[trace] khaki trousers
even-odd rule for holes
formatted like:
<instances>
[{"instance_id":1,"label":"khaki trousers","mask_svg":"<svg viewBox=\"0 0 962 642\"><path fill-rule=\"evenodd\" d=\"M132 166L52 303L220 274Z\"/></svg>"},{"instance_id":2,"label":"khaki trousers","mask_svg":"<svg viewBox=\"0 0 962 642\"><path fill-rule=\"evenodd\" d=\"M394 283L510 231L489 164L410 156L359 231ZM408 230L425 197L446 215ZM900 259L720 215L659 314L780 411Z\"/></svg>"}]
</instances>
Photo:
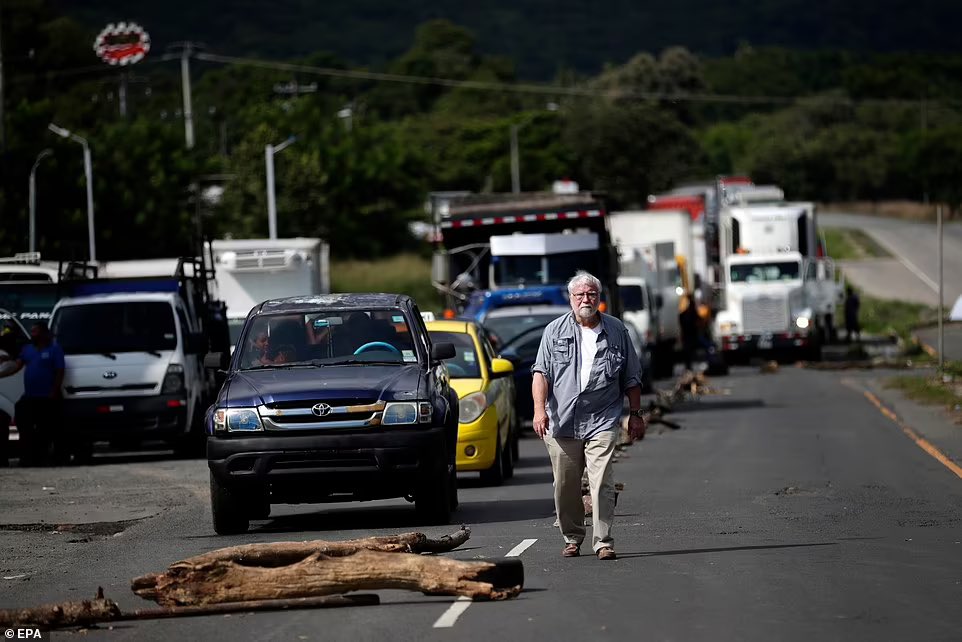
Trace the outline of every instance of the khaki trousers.
<instances>
[{"instance_id":1,"label":"khaki trousers","mask_svg":"<svg viewBox=\"0 0 962 642\"><path fill-rule=\"evenodd\" d=\"M612 459L616 442L616 430L608 430L589 440L548 437L544 439L551 462L554 480L554 499L560 530L566 543L574 543L580 546L585 538L585 509L581 494L583 473L587 469L592 506L593 548L595 552L604 547L614 547L611 532L615 511L616 494L612 478Z\"/></svg>"}]
</instances>

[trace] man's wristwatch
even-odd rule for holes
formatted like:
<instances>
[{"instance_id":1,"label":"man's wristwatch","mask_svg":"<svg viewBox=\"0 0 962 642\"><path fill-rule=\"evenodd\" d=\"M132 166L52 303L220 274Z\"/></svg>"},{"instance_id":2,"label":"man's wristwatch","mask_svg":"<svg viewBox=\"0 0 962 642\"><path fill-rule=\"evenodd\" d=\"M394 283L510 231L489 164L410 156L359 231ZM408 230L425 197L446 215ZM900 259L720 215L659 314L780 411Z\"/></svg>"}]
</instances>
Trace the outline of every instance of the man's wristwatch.
<instances>
[{"instance_id":1,"label":"man's wristwatch","mask_svg":"<svg viewBox=\"0 0 962 642\"><path fill-rule=\"evenodd\" d=\"M644 412L640 409L636 409L638 410L630 410L629 415L635 417L641 418L643 417L642 412Z\"/></svg>"}]
</instances>

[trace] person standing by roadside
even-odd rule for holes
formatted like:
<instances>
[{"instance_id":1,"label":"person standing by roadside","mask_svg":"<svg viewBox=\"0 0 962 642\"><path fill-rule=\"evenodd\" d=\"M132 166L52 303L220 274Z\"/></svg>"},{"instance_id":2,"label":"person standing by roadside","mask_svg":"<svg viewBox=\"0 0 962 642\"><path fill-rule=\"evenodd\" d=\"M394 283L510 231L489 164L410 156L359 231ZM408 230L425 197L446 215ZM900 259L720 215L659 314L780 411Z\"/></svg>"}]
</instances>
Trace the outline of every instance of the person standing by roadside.
<instances>
[{"instance_id":1,"label":"person standing by roadside","mask_svg":"<svg viewBox=\"0 0 962 642\"><path fill-rule=\"evenodd\" d=\"M62 388L65 369L64 351L53 339L46 322L38 322L31 329L31 343L21 349L16 368L1 376L10 376L24 369L24 394L15 406L15 417L21 440L21 465L42 465L47 463L52 446L60 446L56 437L59 431L62 403Z\"/></svg>"},{"instance_id":2,"label":"person standing by roadside","mask_svg":"<svg viewBox=\"0 0 962 642\"><path fill-rule=\"evenodd\" d=\"M633 354L628 332L621 321L598 310L602 288L600 281L588 272L579 271L567 284L572 311L551 322L545 329L533 369L532 391L534 402L533 429L545 442L551 460L554 483L554 497L559 527L565 543L562 554L566 557L577 557L586 534L584 505L581 492L583 475L587 468L592 505L593 551L602 560L616 559L611 531L615 507L616 495L612 478L612 458L618 438L624 395L628 397L630 409L628 427L632 439L643 439L646 426L641 413L640 365L638 359L628 357Z\"/></svg>"},{"instance_id":3,"label":"person standing by roadside","mask_svg":"<svg viewBox=\"0 0 962 642\"><path fill-rule=\"evenodd\" d=\"M844 304L844 312L846 328L846 343L850 343L854 335L857 341L861 341L861 330L859 322L860 299L858 295L850 285L846 287L846 294Z\"/></svg>"}]
</instances>

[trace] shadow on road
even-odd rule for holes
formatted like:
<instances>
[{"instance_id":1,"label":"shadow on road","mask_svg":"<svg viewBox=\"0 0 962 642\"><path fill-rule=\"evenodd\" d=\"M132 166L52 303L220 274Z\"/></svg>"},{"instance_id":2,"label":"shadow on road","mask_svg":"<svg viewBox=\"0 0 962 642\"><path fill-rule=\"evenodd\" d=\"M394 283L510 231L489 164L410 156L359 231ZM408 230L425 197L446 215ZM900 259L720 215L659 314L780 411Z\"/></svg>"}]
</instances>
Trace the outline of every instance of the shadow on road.
<instances>
[{"instance_id":1,"label":"shadow on road","mask_svg":"<svg viewBox=\"0 0 962 642\"><path fill-rule=\"evenodd\" d=\"M365 507L362 503L347 507L338 507L334 505L327 505L316 511L273 517L265 522L252 522L250 533L271 533L309 531L337 531L366 529L409 528L423 531L426 527L431 532L453 527L437 526L427 527L420 521L413 505ZM554 516L554 503L551 497L537 499L517 500L501 500L477 502L462 502L452 518L452 524L463 523L467 524L494 523L549 518Z\"/></svg>"},{"instance_id":2,"label":"shadow on road","mask_svg":"<svg viewBox=\"0 0 962 642\"><path fill-rule=\"evenodd\" d=\"M684 555L689 554L727 552L751 550L759 550L835 546L838 545L838 542L821 542L823 543L761 545L707 548L644 552L632 553L618 553L618 557L622 559L629 558Z\"/></svg>"},{"instance_id":3,"label":"shadow on road","mask_svg":"<svg viewBox=\"0 0 962 642\"><path fill-rule=\"evenodd\" d=\"M696 402L691 402L680 404L672 412L679 413L705 411L735 410L767 407L767 405L762 399L749 399L745 400L732 399L728 400L700 400Z\"/></svg>"}]
</instances>

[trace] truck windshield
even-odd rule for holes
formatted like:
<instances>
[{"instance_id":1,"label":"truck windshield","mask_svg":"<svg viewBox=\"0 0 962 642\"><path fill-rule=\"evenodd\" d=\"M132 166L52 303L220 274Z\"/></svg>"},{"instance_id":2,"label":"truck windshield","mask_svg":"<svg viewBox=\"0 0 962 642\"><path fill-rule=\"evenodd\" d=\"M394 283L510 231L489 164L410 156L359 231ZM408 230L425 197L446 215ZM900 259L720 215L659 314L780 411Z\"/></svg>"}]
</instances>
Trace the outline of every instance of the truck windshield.
<instances>
[{"instance_id":1,"label":"truck windshield","mask_svg":"<svg viewBox=\"0 0 962 642\"><path fill-rule=\"evenodd\" d=\"M599 274L598 251L572 252L542 256L508 256L492 257L496 267L497 283L502 286L554 284L564 284L579 270L585 270L595 274Z\"/></svg>"},{"instance_id":2,"label":"truck windshield","mask_svg":"<svg viewBox=\"0 0 962 642\"><path fill-rule=\"evenodd\" d=\"M792 261L759 263L750 263L731 265L731 282L736 283L747 283L774 282L798 280L800 276L800 263Z\"/></svg>"},{"instance_id":3,"label":"truck windshield","mask_svg":"<svg viewBox=\"0 0 962 642\"><path fill-rule=\"evenodd\" d=\"M375 362L417 363L417 355L411 330L401 309L353 309L348 310L320 310L305 312L272 314L255 317L244 334L244 344L237 346L241 369L253 369L301 363L316 365L335 365L339 363Z\"/></svg>"},{"instance_id":4,"label":"truck windshield","mask_svg":"<svg viewBox=\"0 0 962 642\"><path fill-rule=\"evenodd\" d=\"M644 303L644 299L642 295L642 287L638 285L620 285L619 290L623 305L624 310L627 312L641 311L645 309Z\"/></svg>"},{"instance_id":5,"label":"truck windshield","mask_svg":"<svg viewBox=\"0 0 962 642\"><path fill-rule=\"evenodd\" d=\"M169 303L161 301L128 301L64 306L58 310L50 326L65 354L90 354L173 350L177 344L174 311Z\"/></svg>"}]
</instances>

